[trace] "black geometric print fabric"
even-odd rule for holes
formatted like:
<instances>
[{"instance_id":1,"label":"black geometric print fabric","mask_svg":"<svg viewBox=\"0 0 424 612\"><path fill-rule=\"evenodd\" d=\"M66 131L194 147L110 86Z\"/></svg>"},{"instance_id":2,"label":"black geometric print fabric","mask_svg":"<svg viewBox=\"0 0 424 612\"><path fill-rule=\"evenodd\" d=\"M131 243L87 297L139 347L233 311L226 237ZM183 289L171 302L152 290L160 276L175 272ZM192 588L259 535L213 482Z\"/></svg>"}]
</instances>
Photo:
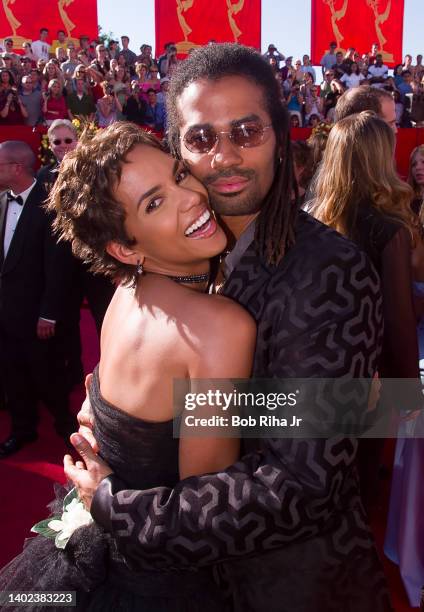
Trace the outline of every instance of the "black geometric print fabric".
<instances>
[{"instance_id":1,"label":"black geometric print fabric","mask_svg":"<svg viewBox=\"0 0 424 612\"><path fill-rule=\"evenodd\" d=\"M97 492L92 510L94 517L112 532L122 553L132 568L162 568L200 566L218 563L222 580L231 587L234 609L239 611L290 612L334 611L377 612L391 609L384 578L360 499L355 463L357 440L339 437L330 439L262 439L260 447L223 472L186 479L173 489L158 488L147 491L120 490L123 484L114 476L104 480ZM382 331L381 302L378 276L364 254L343 237L301 212L298 219L296 242L278 267L269 266L257 256L252 245L247 249L225 285L224 293L244 306L257 321L258 337L254 363L254 377L329 378L346 376L372 377L376 369Z\"/></svg>"}]
</instances>

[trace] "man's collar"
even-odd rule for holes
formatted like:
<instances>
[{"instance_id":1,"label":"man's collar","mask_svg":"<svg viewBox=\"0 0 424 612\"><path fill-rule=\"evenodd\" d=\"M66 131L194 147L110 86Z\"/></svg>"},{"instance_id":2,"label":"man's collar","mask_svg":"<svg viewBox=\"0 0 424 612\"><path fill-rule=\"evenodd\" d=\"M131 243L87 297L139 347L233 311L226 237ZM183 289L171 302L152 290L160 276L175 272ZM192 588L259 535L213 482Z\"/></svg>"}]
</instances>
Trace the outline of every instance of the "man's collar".
<instances>
[{"instance_id":1,"label":"man's collar","mask_svg":"<svg viewBox=\"0 0 424 612\"><path fill-rule=\"evenodd\" d=\"M19 193L14 193L13 189L12 191L11 189L10 191L13 196L21 196L21 197L23 201L23 205L24 205L31 191L36 183L36 180L34 179L32 184L25 190Z\"/></svg>"},{"instance_id":2,"label":"man's collar","mask_svg":"<svg viewBox=\"0 0 424 612\"><path fill-rule=\"evenodd\" d=\"M233 270L239 263L242 257L254 239L256 222L255 218L243 232L232 250L225 259L223 267L223 271L225 279L228 279Z\"/></svg>"}]
</instances>

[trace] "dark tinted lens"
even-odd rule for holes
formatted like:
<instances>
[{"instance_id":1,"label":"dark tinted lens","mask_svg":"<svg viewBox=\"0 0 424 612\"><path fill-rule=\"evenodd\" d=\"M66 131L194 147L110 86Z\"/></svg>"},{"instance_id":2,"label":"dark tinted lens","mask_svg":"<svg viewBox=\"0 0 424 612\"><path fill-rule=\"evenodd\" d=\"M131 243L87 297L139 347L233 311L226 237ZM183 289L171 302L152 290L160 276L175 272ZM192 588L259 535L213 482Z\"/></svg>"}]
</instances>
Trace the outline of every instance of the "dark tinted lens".
<instances>
[{"instance_id":1,"label":"dark tinted lens","mask_svg":"<svg viewBox=\"0 0 424 612\"><path fill-rule=\"evenodd\" d=\"M187 148L189 151L197 153L205 153L211 150L214 146L216 142L216 133L212 129L206 128L200 129L193 129L188 131L184 137L184 141Z\"/></svg>"},{"instance_id":2,"label":"dark tinted lens","mask_svg":"<svg viewBox=\"0 0 424 612\"><path fill-rule=\"evenodd\" d=\"M73 141L74 140L70 138L66 138L62 140L60 139L55 139L53 142L53 144L56 146L58 146L63 143L62 142L66 144L71 144Z\"/></svg>"},{"instance_id":3,"label":"dark tinted lens","mask_svg":"<svg viewBox=\"0 0 424 612\"><path fill-rule=\"evenodd\" d=\"M252 147L257 146L261 143L263 136L264 131L262 125L254 122L250 123L245 123L235 127L231 131L231 139L237 146L244 147Z\"/></svg>"}]
</instances>

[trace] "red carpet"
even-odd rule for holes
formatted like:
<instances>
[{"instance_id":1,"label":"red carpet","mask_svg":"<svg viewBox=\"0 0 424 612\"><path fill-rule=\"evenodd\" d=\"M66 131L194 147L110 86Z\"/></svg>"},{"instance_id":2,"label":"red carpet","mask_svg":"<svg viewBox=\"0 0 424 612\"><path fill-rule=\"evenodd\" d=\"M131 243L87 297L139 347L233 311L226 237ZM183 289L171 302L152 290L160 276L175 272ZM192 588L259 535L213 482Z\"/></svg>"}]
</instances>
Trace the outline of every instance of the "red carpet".
<instances>
[{"instance_id":1,"label":"red carpet","mask_svg":"<svg viewBox=\"0 0 424 612\"><path fill-rule=\"evenodd\" d=\"M50 415L42 408L39 430L40 438L9 459L0 461L0 484L2 495L0 506L0 568L21 551L23 540L31 536L30 529L33 524L47 517L46 505L53 499L53 482L63 482L62 459L67 450L62 441L54 432ZM93 322L87 310L82 310L82 329L84 352L83 357L86 373L91 372L98 359L97 338ZM405 612L419 609L409 607L397 567L382 555L385 569L390 585L395 612ZM387 508L390 485L389 478L384 484L380 507L376 509L371 519L372 525L380 552L384 538ZM0 439L4 439L10 431L8 417L4 411L0 411ZM73 411L77 412L86 393L82 387L72 394ZM389 467L394 444L388 442L385 462Z\"/></svg>"}]
</instances>

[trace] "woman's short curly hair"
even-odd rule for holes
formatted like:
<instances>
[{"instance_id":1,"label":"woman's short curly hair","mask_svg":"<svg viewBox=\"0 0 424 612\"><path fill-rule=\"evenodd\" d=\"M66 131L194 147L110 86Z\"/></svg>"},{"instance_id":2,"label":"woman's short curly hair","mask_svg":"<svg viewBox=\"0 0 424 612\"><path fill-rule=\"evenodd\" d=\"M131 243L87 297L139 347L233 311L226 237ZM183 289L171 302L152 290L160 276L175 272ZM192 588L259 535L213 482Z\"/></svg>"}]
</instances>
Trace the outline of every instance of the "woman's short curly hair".
<instances>
[{"instance_id":1,"label":"woman's short curly hair","mask_svg":"<svg viewBox=\"0 0 424 612\"><path fill-rule=\"evenodd\" d=\"M145 145L163 150L161 143L156 137L142 130L136 125L123 121L114 123L91 138L83 135L76 149L66 155L61 165L58 178L50 194L47 205L48 209L56 214L54 226L60 238L71 242L73 254L89 264L93 272L107 275L120 282L131 282L135 274L135 266L122 263L107 253L106 248L110 242L117 242L128 247L133 247L137 243L133 237L128 236L124 224L126 216L123 206L116 198L115 190L121 178L122 166L126 163L128 154L138 145Z\"/></svg>"}]
</instances>

